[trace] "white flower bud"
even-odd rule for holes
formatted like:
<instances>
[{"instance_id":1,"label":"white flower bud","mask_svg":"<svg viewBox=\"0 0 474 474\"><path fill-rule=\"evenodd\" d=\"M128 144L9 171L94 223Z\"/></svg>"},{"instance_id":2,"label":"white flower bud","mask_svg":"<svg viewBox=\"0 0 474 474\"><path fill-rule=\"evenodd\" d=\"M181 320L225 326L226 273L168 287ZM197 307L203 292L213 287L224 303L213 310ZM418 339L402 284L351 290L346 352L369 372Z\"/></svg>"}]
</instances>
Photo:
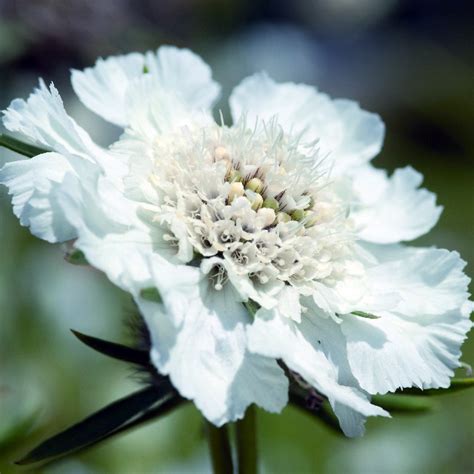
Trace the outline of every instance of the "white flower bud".
<instances>
[{"instance_id":1,"label":"white flower bud","mask_svg":"<svg viewBox=\"0 0 474 474\"><path fill-rule=\"evenodd\" d=\"M277 223L285 223L290 221L291 219L290 215L284 212L278 212L276 219Z\"/></svg>"},{"instance_id":2,"label":"white flower bud","mask_svg":"<svg viewBox=\"0 0 474 474\"><path fill-rule=\"evenodd\" d=\"M230 156L229 153L226 148L222 146L217 146L214 152L214 157L216 161L223 160L230 160Z\"/></svg>"},{"instance_id":3,"label":"white flower bud","mask_svg":"<svg viewBox=\"0 0 474 474\"><path fill-rule=\"evenodd\" d=\"M275 220L276 216L275 211L272 209L262 207L264 208L259 209L257 213L257 216L262 219L263 225L265 227L272 225Z\"/></svg>"},{"instance_id":4,"label":"white flower bud","mask_svg":"<svg viewBox=\"0 0 474 474\"><path fill-rule=\"evenodd\" d=\"M228 197L228 201L231 202L237 197L243 196L244 194L244 188L242 183L240 182L234 182L232 183L231 183Z\"/></svg>"}]
</instances>

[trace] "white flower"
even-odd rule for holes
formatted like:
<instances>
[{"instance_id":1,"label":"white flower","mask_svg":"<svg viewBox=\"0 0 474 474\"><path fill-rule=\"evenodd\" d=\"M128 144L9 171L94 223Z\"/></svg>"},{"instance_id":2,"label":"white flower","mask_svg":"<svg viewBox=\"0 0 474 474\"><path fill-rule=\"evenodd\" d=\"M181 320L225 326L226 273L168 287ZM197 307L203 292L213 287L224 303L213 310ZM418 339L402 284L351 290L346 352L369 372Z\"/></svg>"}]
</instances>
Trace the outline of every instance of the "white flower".
<instances>
[{"instance_id":1,"label":"white flower","mask_svg":"<svg viewBox=\"0 0 474 474\"><path fill-rule=\"evenodd\" d=\"M390 177L369 163L382 147L384 128L379 116L363 111L355 102L331 99L310 86L274 82L263 73L243 80L230 97L233 126L214 121L210 110L220 92L207 65L191 51L162 46L157 53L133 54L98 61L95 67L72 73L72 86L84 104L103 118L124 128L123 136L106 150L94 144L87 133L65 112L57 90L42 83L27 101L15 100L4 114L5 127L52 151L27 160L5 164L0 174L0 181L9 187L16 216L37 236L51 242L73 241L90 263L107 274L110 280L133 295L145 318L152 337L152 360L160 372L168 375L183 396L193 400L204 416L217 425L242 417L248 405L252 403L278 413L288 401L288 381L278 359L328 398L347 436L361 435L366 416L389 414L370 402L370 395L413 386L423 388L446 387L459 364L460 346L471 326L465 265L457 253L433 248L407 247L400 243L420 236L433 228L441 212L432 193L420 188L422 177L410 167L398 170ZM162 297L162 304L140 297L143 289L156 286ZM261 308L251 317L243 303L251 301ZM375 314L377 319L360 317L365 313Z\"/></svg>"}]
</instances>

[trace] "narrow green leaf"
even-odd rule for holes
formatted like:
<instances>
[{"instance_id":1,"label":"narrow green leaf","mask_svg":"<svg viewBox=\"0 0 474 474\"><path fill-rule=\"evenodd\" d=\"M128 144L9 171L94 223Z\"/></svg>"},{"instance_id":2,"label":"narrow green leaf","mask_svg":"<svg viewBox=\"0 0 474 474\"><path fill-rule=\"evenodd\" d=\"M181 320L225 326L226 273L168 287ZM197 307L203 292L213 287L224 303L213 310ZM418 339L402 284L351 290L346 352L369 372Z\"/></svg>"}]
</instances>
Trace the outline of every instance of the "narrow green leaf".
<instances>
[{"instance_id":1,"label":"narrow green leaf","mask_svg":"<svg viewBox=\"0 0 474 474\"><path fill-rule=\"evenodd\" d=\"M381 407L391 412L398 413L409 413L418 412L416 413L431 411L437 407L436 401L435 403L432 398L419 396L409 395L393 394L389 394L372 396L372 403Z\"/></svg>"},{"instance_id":2,"label":"narrow green leaf","mask_svg":"<svg viewBox=\"0 0 474 474\"><path fill-rule=\"evenodd\" d=\"M158 303L162 303L162 300L160 295L157 289L153 287L149 287L151 288L146 288L142 290L141 289L140 295L143 299L154 302Z\"/></svg>"},{"instance_id":3,"label":"narrow green leaf","mask_svg":"<svg viewBox=\"0 0 474 474\"><path fill-rule=\"evenodd\" d=\"M474 387L474 377L467 377L465 378L455 378L451 379L451 382L450 387L441 390L459 390L467 388Z\"/></svg>"},{"instance_id":4,"label":"narrow green leaf","mask_svg":"<svg viewBox=\"0 0 474 474\"><path fill-rule=\"evenodd\" d=\"M246 308L251 316L254 317L256 313L260 308L260 307L257 303L252 300L249 299L247 302L243 303Z\"/></svg>"},{"instance_id":5,"label":"narrow green leaf","mask_svg":"<svg viewBox=\"0 0 474 474\"><path fill-rule=\"evenodd\" d=\"M474 387L474 377L469 377L465 378L455 378L451 379L451 383L449 387L445 388L433 389L427 389L423 390L418 388L410 388L402 390L397 391L396 393L401 395L406 394L417 396L430 396L443 395L463 390Z\"/></svg>"},{"instance_id":6,"label":"narrow green leaf","mask_svg":"<svg viewBox=\"0 0 474 474\"><path fill-rule=\"evenodd\" d=\"M137 427L158 417L164 415L188 401L177 394L179 393L172 391L168 398L164 398L164 401L160 401L158 405L147 410L109 435L106 437L114 436L120 433L128 431L133 428Z\"/></svg>"},{"instance_id":7,"label":"narrow green leaf","mask_svg":"<svg viewBox=\"0 0 474 474\"><path fill-rule=\"evenodd\" d=\"M380 316L377 316L373 314L364 312L362 311L354 311L350 314L364 318L369 319L380 319Z\"/></svg>"},{"instance_id":8,"label":"narrow green leaf","mask_svg":"<svg viewBox=\"0 0 474 474\"><path fill-rule=\"evenodd\" d=\"M167 402L176 392L168 387L166 394L154 387L149 387L116 401L60 433L45 441L15 464L24 465L59 457L77 450L90 446L119 431L127 422L131 422L136 416L144 413L161 399Z\"/></svg>"},{"instance_id":9,"label":"narrow green leaf","mask_svg":"<svg viewBox=\"0 0 474 474\"><path fill-rule=\"evenodd\" d=\"M66 253L64 259L68 262L75 265L88 265L88 262L84 254L81 250L80 250L75 249L70 252Z\"/></svg>"},{"instance_id":10,"label":"narrow green leaf","mask_svg":"<svg viewBox=\"0 0 474 474\"><path fill-rule=\"evenodd\" d=\"M45 153L50 151L22 141L13 137L4 134L0 134L0 146L20 154L29 158Z\"/></svg>"},{"instance_id":11,"label":"narrow green leaf","mask_svg":"<svg viewBox=\"0 0 474 474\"><path fill-rule=\"evenodd\" d=\"M82 342L89 347L100 353L115 359L135 364L146 367L150 365L149 355L147 351L131 348L127 346L108 341L84 334L74 330L70 331Z\"/></svg>"}]
</instances>

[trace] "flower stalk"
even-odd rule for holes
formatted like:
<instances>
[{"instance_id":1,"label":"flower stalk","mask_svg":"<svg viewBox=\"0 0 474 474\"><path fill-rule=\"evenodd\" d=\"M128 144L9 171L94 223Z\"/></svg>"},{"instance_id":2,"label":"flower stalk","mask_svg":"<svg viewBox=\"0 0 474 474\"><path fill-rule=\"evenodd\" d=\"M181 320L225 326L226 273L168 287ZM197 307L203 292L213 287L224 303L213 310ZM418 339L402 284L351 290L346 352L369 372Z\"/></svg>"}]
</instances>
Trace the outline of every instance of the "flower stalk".
<instances>
[{"instance_id":1,"label":"flower stalk","mask_svg":"<svg viewBox=\"0 0 474 474\"><path fill-rule=\"evenodd\" d=\"M247 410L244 418L236 423L236 438L238 462L238 474L257 474L257 454L256 431L256 410L255 405L250 405Z\"/></svg>"},{"instance_id":2,"label":"flower stalk","mask_svg":"<svg viewBox=\"0 0 474 474\"><path fill-rule=\"evenodd\" d=\"M230 443L229 440L227 425L220 427L216 427L211 423L206 421L208 442L212 464L214 474L233 474L233 466Z\"/></svg>"}]
</instances>

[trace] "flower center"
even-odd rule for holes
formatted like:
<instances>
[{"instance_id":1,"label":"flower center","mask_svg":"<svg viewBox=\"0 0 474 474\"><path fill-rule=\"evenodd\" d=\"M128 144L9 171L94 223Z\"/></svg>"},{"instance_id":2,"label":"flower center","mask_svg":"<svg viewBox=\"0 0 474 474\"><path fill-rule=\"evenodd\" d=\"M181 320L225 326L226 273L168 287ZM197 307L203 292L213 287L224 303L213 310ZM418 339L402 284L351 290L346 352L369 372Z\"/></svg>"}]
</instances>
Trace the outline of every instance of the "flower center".
<instances>
[{"instance_id":1,"label":"flower center","mask_svg":"<svg viewBox=\"0 0 474 474\"><path fill-rule=\"evenodd\" d=\"M218 126L196 129L186 128L177 133L157 139L152 150L150 163L143 165L143 157L135 157L132 162L130 179L139 185L146 202L143 207L147 221L166 229L164 240L176 248L178 258L185 263L200 261L213 257L219 259L219 270L209 277L218 291L227 280L223 269L250 279L256 285L266 285L278 282L298 287L301 292L310 294L316 282L323 280L330 283L344 270L344 262L352 253L353 238L345 204L334 190L315 145L304 146L284 133L273 121L251 131L243 122L231 127Z\"/></svg>"}]
</instances>

